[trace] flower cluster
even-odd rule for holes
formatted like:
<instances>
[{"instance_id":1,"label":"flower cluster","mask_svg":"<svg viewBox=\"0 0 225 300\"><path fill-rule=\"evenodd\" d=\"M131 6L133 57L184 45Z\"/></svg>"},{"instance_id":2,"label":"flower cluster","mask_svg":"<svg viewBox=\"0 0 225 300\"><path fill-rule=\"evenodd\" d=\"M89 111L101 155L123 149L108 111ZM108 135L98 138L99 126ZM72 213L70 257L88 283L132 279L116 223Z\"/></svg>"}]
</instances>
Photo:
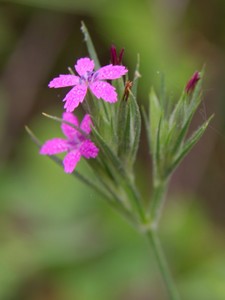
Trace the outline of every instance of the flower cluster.
<instances>
[{"instance_id":1,"label":"flower cluster","mask_svg":"<svg viewBox=\"0 0 225 300\"><path fill-rule=\"evenodd\" d=\"M117 94L115 88L105 80L112 80L117 79L126 74L128 70L123 66L110 64L100 68L96 71L93 70L95 66L94 61L87 57L78 59L75 69L79 76L72 74L66 74L60 75L52 80L49 84L49 88L60 88L73 86L62 101L65 102L64 108L67 110L63 115L62 130L67 139L56 138L46 141L40 149L40 154L47 155L54 155L63 152L67 152L67 153L63 161L65 173L72 173L81 157L82 155L86 158L95 158L98 154L99 150L93 142L88 138L91 131L92 122L89 114L86 114L83 119L80 126L77 118L72 113L77 106L84 101L88 88L98 100L101 98L106 102L113 103L117 101ZM122 55L121 53L120 62L121 64Z\"/></svg>"},{"instance_id":2,"label":"flower cluster","mask_svg":"<svg viewBox=\"0 0 225 300\"><path fill-rule=\"evenodd\" d=\"M137 87L139 75L139 60L137 63L133 79L124 81L120 78L129 71L122 65L124 48L118 53L113 45L110 50L111 58L111 64L99 68L95 71L95 66L99 65L98 58L86 27L82 23L82 28L90 57L94 59L86 57L78 59L74 67L77 74L61 74L48 83L50 88L57 88L72 87L63 99L65 112L61 118L51 117L61 122L61 128L65 138L54 138L45 142L40 149L40 154L49 156L65 152L67 152L62 162L66 173L72 173L82 157L87 159L99 157L98 159L89 161L89 166L93 173L93 179L78 172L73 173L78 178L88 186L92 188L107 200L110 204L133 224L136 229L145 234L151 243L170 295L170 299L178 299L179 297L172 283L159 241L157 234L157 228L163 205L165 195L171 175L180 163L202 136L206 129L212 117L207 120L202 124L190 135L189 131L190 125L194 115L201 103L201 86L203 73L195 72L186 84L178 101L171 103L169 98L165 98L163 83L161 93L163 99L159 98L152 87L150 94L148 111L143 106L142 115L137 100ZM147 144L152 161L152 169L151 200L144 198L144 193L140 193L135 177L135 163L140 143L142 116L147 136ZM85 113L83 120L79 123L78 118L72 113L81 103ZM94 97L86 97L89 90ZM116 79L120 79L114 82L108 82ZM119 99L118 104L112 106ZM104 101L99 101L100 97Z\"/></svg>"}]
</instances>

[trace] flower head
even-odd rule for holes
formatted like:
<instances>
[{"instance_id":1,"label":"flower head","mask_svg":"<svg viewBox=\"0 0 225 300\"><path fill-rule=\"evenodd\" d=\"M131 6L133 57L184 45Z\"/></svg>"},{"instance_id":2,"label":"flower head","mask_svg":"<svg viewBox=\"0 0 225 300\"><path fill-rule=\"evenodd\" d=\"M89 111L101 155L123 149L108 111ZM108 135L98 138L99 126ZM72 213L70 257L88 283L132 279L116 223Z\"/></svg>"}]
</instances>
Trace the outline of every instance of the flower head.
<instances>
[{"instance_id":1,"label":"flower head","mask_svg":"<svg viewBox=\"0 0 225 300\"><path fill-rule=\"evenodd\" d=\"M111 59L111 63L114 65L121 65L122 63L122 58L124 53L124 49L123 47L119 53L119 55L117 55L117 51L115 46L113 44L110 49Z\"/></svg>"},{"instance_id":2,"label":"flower head","mask_svg":"<svg viewBox=\"0 0 225 300\"><path fill-rule=\"evenodd\" d=\"M114 87L104 80L110 80L117 79L126 74L128 70L123 66L114 66L111 64L103 67L96 71L94 71L94 61L88 58L80 58L75 65L75 69L79 76L73 75L60 75L51 81L48 86L51 88L58 88L72 86L74 87L68 92L66 96L63 100L65 103L64 107L67 112L72 112L84 99L89 87L91 91L98 99L101 98L105 101L112 103L117 102L117 94Z\"/></svg>"},{"instance_id":3,"label":"flower head","mask_svg":"<svg viewBox=\"0 0 225 300\"><path fill-rule=\"evenodd\" d=\"M63 161L64 169L66 173L72 173L81 157L82 156L88 159L91 158L95 158L98 154L99 149L95 145L92 141L88 139L87 135L89 135L91 131L91 127L92 123L90 115L86 114L83 119L80 125L77 118L71 113L63 113L63 120L64 120L80 128L81 132L77 130L73 127L68 124L62 123L61 127L62 131L66 137L66 139L58 138L54 138L45 142L40 150L40 154L45 155L53 155L64 152L68 152L67 153ZM83 134L81 133L83 130Z\"/></svg>"},{"instance_id":4,"label":"flower head","mask_svg":"<svg viewBox=\"0 0 225 300\"><path fill-rule=\"evenodd\" d=\"M197 71L196 71L188 82L185 88L186 93L189 93L193 91L196 85L200 78L200 73Z\"/></svg>"}]
</instances>

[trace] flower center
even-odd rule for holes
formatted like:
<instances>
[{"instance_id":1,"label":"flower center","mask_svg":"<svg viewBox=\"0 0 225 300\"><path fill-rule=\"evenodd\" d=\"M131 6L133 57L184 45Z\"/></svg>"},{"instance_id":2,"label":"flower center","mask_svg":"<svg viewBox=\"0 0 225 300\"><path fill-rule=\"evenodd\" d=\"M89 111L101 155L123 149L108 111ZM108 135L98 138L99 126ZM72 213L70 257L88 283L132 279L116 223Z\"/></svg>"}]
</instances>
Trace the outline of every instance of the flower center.
<instances>
[{"instance_id":1,"label":"flower center","mask_svg":"<svg viewBox=\"0 0 225 300\"><path fill-rule=\"evenodd\" d=\"M84 73L84 75L80 77L80 84L87 84L87 85L95 81L96 81L98 73L98 72L91 71L87 71L85 75Z\"/></svg>"},{"instance_id":2,"label":"flower center","mask_svg":"<svg viewBox=\"0 0 225 300\"><path fill-rule=\"evenodd\" d=\"M85 138L80 134L77 134L74 138L69 141L68 142L69 149L70 151L75 149L79 148L82 143L83 142Z\"/></svg>"}]
</instances>

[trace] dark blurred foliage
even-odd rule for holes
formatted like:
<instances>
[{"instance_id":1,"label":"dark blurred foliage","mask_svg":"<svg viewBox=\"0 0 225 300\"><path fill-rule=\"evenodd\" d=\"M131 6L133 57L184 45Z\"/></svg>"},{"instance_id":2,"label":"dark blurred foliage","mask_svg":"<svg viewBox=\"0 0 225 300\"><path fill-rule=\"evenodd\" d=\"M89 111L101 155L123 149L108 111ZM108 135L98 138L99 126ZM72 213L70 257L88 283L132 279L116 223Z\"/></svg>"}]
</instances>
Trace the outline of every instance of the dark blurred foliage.
<instances>
[{"instance_id":1,"label":"dark blurred foliage","mask_svg":"<svg viewBox=\"0 0 225 300\"><path fill-rule=\"evenodd\" d=\"M42 140L59 135L58 125L40 115L42 111L60 116L63 106L61 100L66 90L48 90L47 83L56 75L67 72L67 66L73 66L77 58L88 55L80 28L83 19L90 32L102 64L108 64L110 57L109 49L112 44L125 49L123 63L130 69L131 79L139 52L141 60L141 75L138 102L147 103L150 85L158 86L163 73L166 79L168 96L175 101L192 74L206 63L204 101L193 123L194 127L215 112L213 121L203 138L173 176L168 203L163 214L162 235L165 248L183 299L225 300L224 210L225 178L225 100L225 2L221 0L210 1L170 0L149 1L107 0L9 0L0 2L0 65L1 69L0 92L0 138L1 142L0 199L0 299L9 300L120 299L167 299L147 244L97 196L45 158L38 155L38 150L23 129L27 123ZM149 170L145 171L147 155L143 133L137 171L137 179L144 192L148 192ZM78 167L88 172L84 161Z\"/></svg>"}]
</instances>

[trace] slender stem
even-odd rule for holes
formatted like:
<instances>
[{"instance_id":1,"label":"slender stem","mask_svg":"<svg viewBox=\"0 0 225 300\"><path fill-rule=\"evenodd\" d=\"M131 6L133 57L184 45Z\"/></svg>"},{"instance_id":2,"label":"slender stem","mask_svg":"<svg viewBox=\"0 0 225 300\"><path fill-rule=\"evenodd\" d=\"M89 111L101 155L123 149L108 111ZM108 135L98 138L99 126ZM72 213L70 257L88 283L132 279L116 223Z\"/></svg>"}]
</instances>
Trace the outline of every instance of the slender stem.
<instances>
[{"instance_id":1,"label":"slender stem","mask_svg":"<svg viewBox=\"0 0 225 300\"><path fill-rule=\"evenodd\" d=\"M143 222L145 224L147 220L147 217L144 211L144 209L142 205L141 198L140 194L136 187L134 183L130 182L130 180L131 179L127 178L128 182L128 185L132 193L134 200L135 203L140 217L142 223Z\"/></svg>"},{"instance_id":2,"label":"slender stem","mask_svg":"<svg viewBox=\"0 0 225 300\"><path fill-rule=\"evenodd\" d=\"M165 196L168 184L168 180L155 180L153 186L153 191L152 198L150 204L149 210L151 223L151 227L146 231L146 235L151 245L161 274L166 286L169 296L169 300L179 300L180 298L175 285L172 277L165 257L163 252L159 238L157 233L157 229L159 218L161 213L165 198Z\"/></svg>"},{"instance_id":3,"label":"slender stem","mask_svg":"<svg viewBox=\"0 0 225 300\"><path fill-rule=\"evenodd\" d=\"M179 300L180 298L175 285L168 266L166 259L163 252L159 238L157 232L153 229L151 229L146 232L146 235L152 247L158 266L166 286L169 295L169 299L172 300Z\"/></svg>"},{"instance_id":4,"label":"slender stem","mask_svg":"<svg viewBox=\"0 0 225 300\"><path fill-rule=\"evenodd\" d=\"M168 182L166 181L158 181L153 184L153 191L152 198L150 204L149 210L150 214L150 218L152 223L155 228L157 227L160 216L164 202L165 196L167 189Z\"/></svg>"}]
</instances>

